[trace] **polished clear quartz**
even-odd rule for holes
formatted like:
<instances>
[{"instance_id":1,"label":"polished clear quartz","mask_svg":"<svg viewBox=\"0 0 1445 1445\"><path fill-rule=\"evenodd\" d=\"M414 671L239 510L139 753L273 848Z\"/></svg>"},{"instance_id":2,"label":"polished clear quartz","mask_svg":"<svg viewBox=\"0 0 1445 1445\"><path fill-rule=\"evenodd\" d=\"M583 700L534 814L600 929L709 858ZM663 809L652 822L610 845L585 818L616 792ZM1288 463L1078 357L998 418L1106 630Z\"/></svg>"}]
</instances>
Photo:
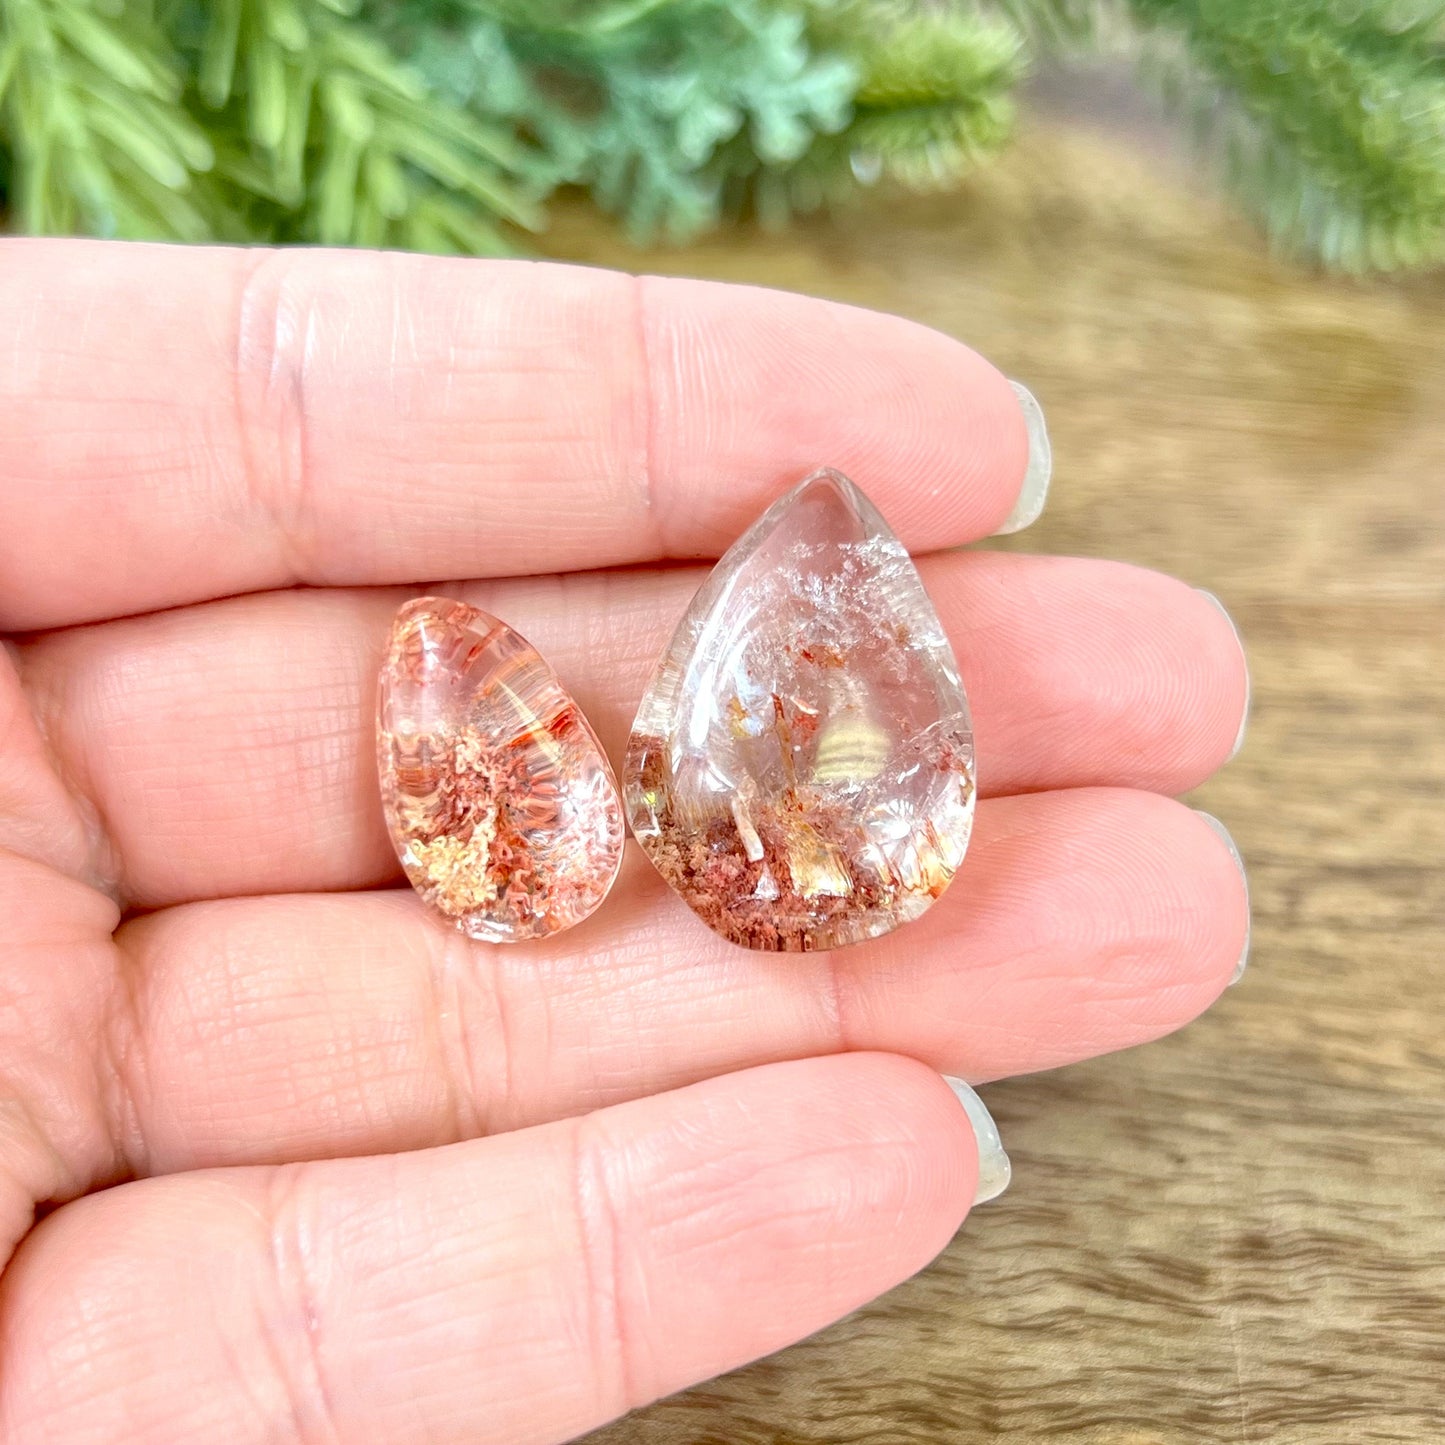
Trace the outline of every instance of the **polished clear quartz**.
<instances>
[{"instance_id":1,"label":"polished clear quartz","mask_svg":"<svg viewBox=\"0 0 1445 1445\"><path fill-rule=\"evenodd\" d=\"M399 858L415 890L440 917L479 941L510 942L551 935L582 920L600 904L618 873L624 837L621 805L611 768L589 724L545 660L514 630L483 611L456 600L427 596L404 605L393 625L381 671L378 704L378 758L384 814Z\"/></svg>"},{"instance_id":2,"label":"polished clear quartz","mask_svg":"<svg viewBox=\"0 0 1445 1445\"><path fill-rule=\"evenodd\" d=\"M779 500L724 556L696 595L657 668L634 723L624 773L624 800L633 832L661 874L707 924L737 945L776 951L824 950L881 935L923 913L951 881L968 846L974 801L974 752L967 704L950 645L911 558L871 502L840 472L822 469Z\"/></svg>"}]
</instances>

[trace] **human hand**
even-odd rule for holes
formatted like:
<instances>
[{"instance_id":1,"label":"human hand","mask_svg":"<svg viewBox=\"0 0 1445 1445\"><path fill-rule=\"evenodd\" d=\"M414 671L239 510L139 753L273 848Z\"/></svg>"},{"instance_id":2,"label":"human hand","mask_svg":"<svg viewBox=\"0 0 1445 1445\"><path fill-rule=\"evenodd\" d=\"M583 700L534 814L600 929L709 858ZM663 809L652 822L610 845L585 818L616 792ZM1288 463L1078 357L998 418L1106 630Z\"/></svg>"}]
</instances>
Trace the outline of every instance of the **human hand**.
<instances>
[{"instance_id":1,"label":"human hand","mask_svg":"<svg viewBox=\"0 0 1445 1445\"><path fill-rule=\"evenodd\" d=\"M1166 1034L1208 1006L1229 979L1247 937L1245 889L1227 847L1200 817L1172 800L1227 759L1246 703L1245 667L1228 619L1190 586L1116 563L943 550L990 534L1011 512L1026 465L1025 424L1004 378L957 342L898 319L772 291L530 263L9 241L0 244L0 679L0 1086L0 1435L8 1442L558 1442L810 1333L922 1267L955 1233L976 1190L975 1138L939 1071L979 1080L1055 1066ZM857 479L915 553L958 656L974 712L981 798L970 853L949 892L921 921L876 942L828 955L751 955L711 936L636 855L590 921L547 942L488 949L432 922L400 879L376 797L372 688L390 617L407 594L437 590L484 605L537 644L618 756L650 667L703 572L660 562L716 556L784 486L824 462Z\"/></svg>"}]
</instances>

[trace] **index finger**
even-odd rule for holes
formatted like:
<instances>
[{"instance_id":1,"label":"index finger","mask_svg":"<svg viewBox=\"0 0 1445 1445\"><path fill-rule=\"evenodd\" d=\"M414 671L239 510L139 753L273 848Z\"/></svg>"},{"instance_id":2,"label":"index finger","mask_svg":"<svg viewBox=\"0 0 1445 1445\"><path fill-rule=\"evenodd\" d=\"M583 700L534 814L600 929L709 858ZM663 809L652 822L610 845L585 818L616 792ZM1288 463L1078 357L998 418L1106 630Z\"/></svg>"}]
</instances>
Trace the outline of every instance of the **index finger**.
<instances>
[{"instance_id":1,"label":"index finger","mask_svg":"<svg viewBox=\"0 0 1445 1445\"><path fill-rule=\"evenodd\" d=\"M35 629L299 583L360 585L555 571L718 554L784 486L821 463L843 469L870 493L913 551L957 545L994 531L1008 515L1024 478L1029 443L1019 401L998 371L958 341L901 318L764 288L616 273L574 265L312 250L278 251L15 239L0 241L0 628Z\"/></svg>"}]
</instances>

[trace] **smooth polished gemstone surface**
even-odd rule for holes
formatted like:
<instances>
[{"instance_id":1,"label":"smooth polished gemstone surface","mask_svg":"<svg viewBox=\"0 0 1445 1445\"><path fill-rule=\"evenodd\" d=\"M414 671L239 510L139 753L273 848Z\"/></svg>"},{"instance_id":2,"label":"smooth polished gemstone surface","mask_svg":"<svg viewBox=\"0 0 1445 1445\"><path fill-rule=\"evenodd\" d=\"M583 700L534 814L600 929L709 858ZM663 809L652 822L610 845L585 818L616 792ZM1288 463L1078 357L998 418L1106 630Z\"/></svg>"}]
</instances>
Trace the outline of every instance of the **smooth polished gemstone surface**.
<instances>
[{"instance_id":1,"label":"smooth polished gemstone surface","mask_svg":"<svg viewBox=\"0 0 1445 1445\"><path fill-rule=\"evenodd\" d=\"M504 943L548 935L577 924L601 903L617 874L625 836L621 808L613 772L590 726L541 655L516 632L490 615L459 601L430 597L406 603L394 622L381 672L378 702L378 758L383 806L394 846L413 887L437 913L475 939Z\"/></svg>"},{"instance_id":2,"label":"smooth polished gemstone surface","mask_svg":"<svg viewBox=\"0 0 1445 1445\"><path fill-rule=\"evenodd\" d=\"M630 826L659 871L708 925L740 946L779 951L824 950L878 936L923 913L951 881L969 842L975 792L973 741L967 705L951 648L908 553L867 498L840 473L823 469L780 499L723 557L692 602L649 685L633 728L623 775Z\"/></svg>"}]
</instances>

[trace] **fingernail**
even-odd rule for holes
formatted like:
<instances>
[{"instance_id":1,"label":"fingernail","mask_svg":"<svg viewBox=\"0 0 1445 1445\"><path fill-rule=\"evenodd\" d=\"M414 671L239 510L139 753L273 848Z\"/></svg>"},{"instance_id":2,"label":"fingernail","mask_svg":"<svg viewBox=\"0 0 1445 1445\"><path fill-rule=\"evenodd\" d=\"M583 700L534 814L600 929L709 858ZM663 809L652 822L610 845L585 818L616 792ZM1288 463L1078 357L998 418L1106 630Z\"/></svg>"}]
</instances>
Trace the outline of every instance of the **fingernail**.
<instances>
[{"instance_id":1,"label":"fingernail","mask_svg":"<svg viewBox=\"0 0 1445 1445\"><path fill-rule=\"evenodd\" d=\"M979 1095L964 1081L956 1077L943 1075L945 1081L965 1110L973 1130L979 1157L977 1188L973 1204L983 1203L998 1197L1008 1186L1011 1176L1011 1164L1001 1142L996 1124Z\"/></svg>"},{"instance_id":2,"label":"fingernail","mask_svg":"<svg viewBox=\"0 0 1445 1445\"><path fill-rule=\"evenodd\" d=\"M1028 461L1024 481L1013 510L995 535L1008 535L1025 529L1038 519L1044 507L1049 488L1051 475L1051 448L1042 411L1037 401L1027 388L1016 382L1010 382L1023 410L1028 433Z\"/></svg>"},{"instance_id":3,"label":"fingernail","mask_svg":"<svg viewBox=\"0 0 1445 1445\"><path fill-rule=\"evenodd\" d=\"M1219 819L1202 810L1195 810L1200 818L1214 830L1226 845L1237 867L1246 890L1246 907L1248 910L1248 879L1242 857L1230 833ZM1246 932L1241 955L1229 981L1230 987L1239 981L1246 971L1250 945L1251 921L1247 918Z\"/></svg>"},{"instance_id":4,"label":"fingernail","mask_svg":"<svg viewBox=\"0 0 1445 1445\"><path fill-rule=\"evenodd\" d=\"M1217 596L1206 589L1200 588L1196 590L1219 610L1229 624L1240 650L1241 656L1245 664L1245 696L1243 712L1234 744L1226 761L1232 761L1238 754L1244 743L1250 713L1251 693L1251 685L1248 669L1248 661L1241 635L1231 615Z\"/></svg>"}]
</instances>

